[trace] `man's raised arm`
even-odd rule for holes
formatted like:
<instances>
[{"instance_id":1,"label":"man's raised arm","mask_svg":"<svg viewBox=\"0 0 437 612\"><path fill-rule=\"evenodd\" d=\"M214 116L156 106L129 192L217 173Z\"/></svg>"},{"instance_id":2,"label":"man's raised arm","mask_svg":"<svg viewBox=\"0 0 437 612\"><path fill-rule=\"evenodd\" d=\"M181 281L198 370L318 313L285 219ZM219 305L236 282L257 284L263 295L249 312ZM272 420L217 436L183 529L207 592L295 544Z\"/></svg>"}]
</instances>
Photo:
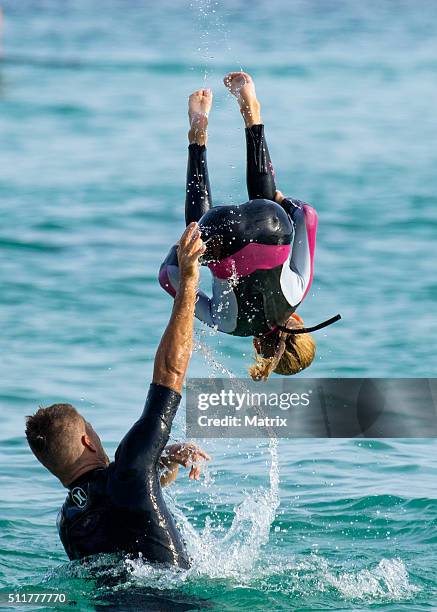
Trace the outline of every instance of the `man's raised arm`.
<instances>
[{"instance_id":1,"label":"man's raised arm","mask_svg":"<svg viewBox=\"0 0 437 612\"><path fill-rule=\"evenodd\" d=\"M181 394L184 379L192 351L193 337L194 313L199 277L199 258L205 250L197 223L191 223L186 229L179 242L178 251L178 257L180 276L180 280L170 320L160 342L155 359L153 377L153 383L167 387Z\"/></svg>"},{"instance_id":2,"label":"man's raised arm","mask_svg":"<svg viewBox=\"0 0 437 612\"><path fill-rule=\"evenodd\" d=\"M199 265L198 260L204 249L197 223L192 223L186 229L180 240L178 248L179 265L181 272L181 279L175 299L171 316L156 353L153 377L153 383L150 388L142 415L125 436L119 446L115 455L116 475L121 482L133 477L143 480L147 470L155 470L169 436L172 422L177 410L181 397L181 392L192 349L193 322L197 288L199 280Z\"/></svg>"}]
</instances>

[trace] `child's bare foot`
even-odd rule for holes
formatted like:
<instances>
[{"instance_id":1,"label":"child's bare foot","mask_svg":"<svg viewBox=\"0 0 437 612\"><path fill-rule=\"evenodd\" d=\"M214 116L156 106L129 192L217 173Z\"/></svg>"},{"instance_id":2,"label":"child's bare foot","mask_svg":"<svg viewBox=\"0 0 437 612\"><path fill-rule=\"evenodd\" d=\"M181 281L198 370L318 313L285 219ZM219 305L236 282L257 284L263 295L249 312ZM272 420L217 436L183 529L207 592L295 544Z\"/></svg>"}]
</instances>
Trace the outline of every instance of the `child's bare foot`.
<instances>
[{"instance_id":1,"label":"child's bare foot","mask_svg":"<svg viewBox=\"0 0 437 612\"><path fill-rule=\"evenodd\" d=\"M211 89L199 89L189 96L188 112L189 116L190 128L188 135L189 143L192 144L196 143L200 145L206 145L207 141L208 113L209 114L212 104L212 99L213 97Z\"/></svg>"},{"instance_id":2,"label":"child's bare foot","mask_svg":"<svg viewBox=\"0 0 437 612\"><path fill-rule=\"evenodd\" d=\"M240 110L245 121L247 127L261 123L260 104L257 99L254 82L252 78L248 73L242 72L230 72L223 79L225 85L228 89L237 99L240 106Z\"/></svg>"}]
</instances>

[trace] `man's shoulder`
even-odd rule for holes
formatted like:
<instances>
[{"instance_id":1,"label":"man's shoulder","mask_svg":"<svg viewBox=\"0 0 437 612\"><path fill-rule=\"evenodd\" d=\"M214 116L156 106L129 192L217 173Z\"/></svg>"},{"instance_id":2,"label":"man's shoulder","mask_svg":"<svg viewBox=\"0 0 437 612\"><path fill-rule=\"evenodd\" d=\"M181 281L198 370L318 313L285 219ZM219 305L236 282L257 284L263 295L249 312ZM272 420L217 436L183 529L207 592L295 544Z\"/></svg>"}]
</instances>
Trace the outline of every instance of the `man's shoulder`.
<instances>
[{"instance_id":1,"label":"man's shoulder","mask_svg":"<svg viewBox=\"0 0 437 612\"><path fill-rule=\"evenodd\" d=\"M112 462L106 467L92 470L88 478L82 477L70 485L66 498L60 512L62 514L75 514L88 508L102 497L107 496L107 484L114 470L114 463Z\"/></svg>"},{"instance_id":2,"label":"man's shoulder","mask_svg":"<svg viewBox=\"0 0 437 612\"><path fill-rule=\"evenodd\" d=\"M71 486L64 503L58 515L57 525L60 538L70 559L76 559L101 552L110 552L114 550L111 538L113 508L111 503L109 483L114 464L110 464L106 467L101 469L90 475L89 479L80 479Z\"/></svg>"}]
</instances>

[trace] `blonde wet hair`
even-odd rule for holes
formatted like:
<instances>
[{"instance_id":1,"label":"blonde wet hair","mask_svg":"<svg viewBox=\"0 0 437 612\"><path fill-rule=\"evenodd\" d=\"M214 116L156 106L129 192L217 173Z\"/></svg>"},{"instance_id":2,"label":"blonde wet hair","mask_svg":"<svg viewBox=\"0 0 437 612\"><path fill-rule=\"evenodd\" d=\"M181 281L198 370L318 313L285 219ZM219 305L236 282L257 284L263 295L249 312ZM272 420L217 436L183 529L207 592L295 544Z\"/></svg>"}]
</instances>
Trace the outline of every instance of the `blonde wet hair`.
<instances>
[{"instance_id":1,"label":"blonde wet hair","mask_svg":"<svg viewBox=\"0 0 437 612\"><path fill-rule=\"evenodd\" d=\"M255 357L255 363L249 367L249 374L254 381L266 380L272 372L282 375L293 375L307 368L313 361L316 351L316 345L310 333L296 334L288 334L284 331L279 330L268 335L263 336L258 339L259 343L260 353L256 352ZM286 327L293 329L304 327L303 321L290 317Z\"/></svg>"}]
</instances>

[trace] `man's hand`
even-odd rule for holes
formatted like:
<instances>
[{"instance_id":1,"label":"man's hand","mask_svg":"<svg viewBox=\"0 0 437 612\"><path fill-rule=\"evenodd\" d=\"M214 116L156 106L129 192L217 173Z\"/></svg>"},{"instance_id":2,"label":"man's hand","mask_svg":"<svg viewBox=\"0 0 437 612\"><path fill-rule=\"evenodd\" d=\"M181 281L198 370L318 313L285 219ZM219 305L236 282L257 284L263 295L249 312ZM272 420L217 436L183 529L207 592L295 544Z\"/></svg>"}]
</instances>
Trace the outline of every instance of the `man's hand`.
<instances>
[{"instance_id":1,"label":"man's hand","mask_svg":"<svg viewBox=\"0 0 437 612\"><path fill-rule=\"evenodd\" d=\"M199 257L205 252L206 247L202 241L200 231L197 223L193 222L188 225L181 237L178 243L178 249L177 249L179 268L182 282L185 280L192 279L198 281L199 277Z\"/></svg>"},{"instance_id":2,"label":"man's hand","mask_svg":"<svg viewBox=\"0 0 437 612\"><path fill-rule=\"evenodd\" d=\"M276 203L281 204L284 199L285 199L284 195L278 190L276 190L274 198Z\"/></svg>"},{"instance_id":3,"label":"man's hand","mask_svg":"<svg viewBox=\"0 0 437 612\"><path fill-rule=\"evenodd\" d=\"M195 307L199 277L199 258L205 250L197 223L191 223L184 232L179 242L178 249L178 254L180 274L180 280L173 306L172 314L157 351L154 364L153 383L167 387L180 394L191 354Z\"/></svg>"},{"instance_id":4,"label":"man's hand","mask_svg":"<svg viewBox=\"0 0 437 612\"><path fill-rule=\"evenodd\" d=\"M200 480L201 468L196 464L200 461L204 460L208 461L211 459L209 455L195 444L190 442L185 443L179 443L167 446L164 451L161 457L162 464L169 469L175 465L180 465L186 468L191 467L189 475L189 478L193 480Z\"/></svg>"}]
</instances>

